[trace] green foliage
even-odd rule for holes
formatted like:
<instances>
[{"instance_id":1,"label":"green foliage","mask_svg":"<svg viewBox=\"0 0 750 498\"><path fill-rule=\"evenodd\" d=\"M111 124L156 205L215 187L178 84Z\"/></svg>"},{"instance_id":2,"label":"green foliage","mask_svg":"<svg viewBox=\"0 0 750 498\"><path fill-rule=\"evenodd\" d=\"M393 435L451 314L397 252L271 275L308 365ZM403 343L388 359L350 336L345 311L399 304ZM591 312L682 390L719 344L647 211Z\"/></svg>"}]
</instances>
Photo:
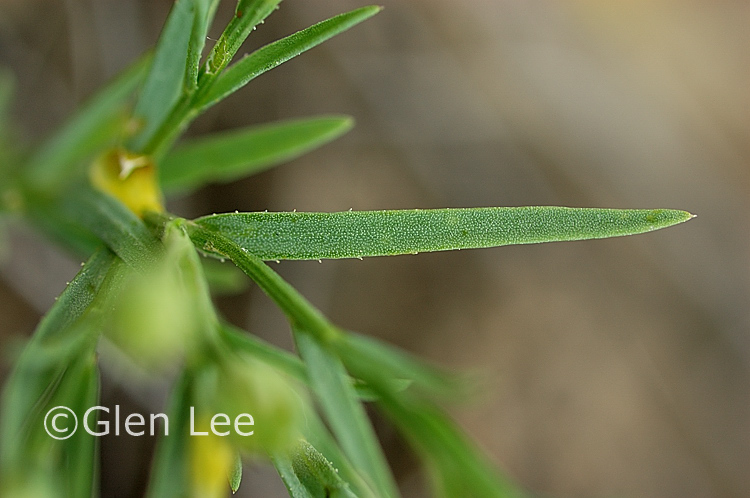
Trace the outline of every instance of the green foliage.
<instances>
[{"instance_id":1,"label":"green foliage","mask_svg":"<svg viewBox=\"0 0 750 498\"><path fill-rule=\"evenodd\" d=\"M152 56L145 55L97 94L46 141L41 144L25 166L27 179L30 187L36 190L54 191L63 187L64 182L83 173L81 166L84 161L99 152L119 138L129 119L127 111L127 100L142 80L146 72L152 65Z\"/></svg>"},{"instance_id":2,"label":"green foliage","mask_svg":"<svg viewBox=\"0 0 750 498\"><path fill-rule=\"evenodd\" d=\"M178 146L166 156L160 167L160 180L164 189L168 192L184 192L193 190L209 182L229 182L262 171L294 158L337 138L352 128L353 122L351 118L342 116L322 116L313 118L287 121L220 134L187 142Z\"/></svg>"},{"instance_id":3,"label":"green foliage","mask_svg":"<svg viewBox=\"0 0 750 498\"><path fill-rule=\"evenodd\" d=\"M377 13L381 8L372 6L359 9L335 17L265 46L242 59L220 76L215 83L198 101L198 106L204 108L214 104L244 86L253 79L309 49L367 19ZM209 67L209 71L218 70L218 64L216 69Z\"/></svg>"},{"instance_id":4,"label":"green foliage","mask_svg":"<svg viewBox=\"0 0 750 498\"><path fill-rule=\"evenodd\" d=\"M229 213L198 218L197 224L220 233L251 253L265 260L343 258L382 256L457 249L497 247L503 245L590 239L637 234L665 227L688 220L692 215L683 211L667 210L627 210L548 207L513 207L460 209L321 213Z\"/></svg>"},{"instance_id":5,"label":"green foliage","mask_svg":"<svg viewBox=\"0 0 750 498\"><path fill-rule=\"evenodd\" d=\"M302 440L292 458L292 467L300 482L306 489L311 496L318 498L334 497L343 498L356 498L345 481L343 481L329 461L309 443Z\"/></svg>"},{"instance_id":6,"label":"green foliage","mask_svg":"<svg viewBox=\"0 0 750 498\"><path fill-rule=\"evenodd\" d=\"M365 257L631 235L670 226L692 218L686 211L516 207L329 213L227 213L186 220L164 211L160 192L179 193L257 173L331 141L352 128L351 117L325 116L293 120L174 143L201 112L267 71L378 13L380 7L364 7L329 19L270 44L231 64L244 39L277 8L279 0L239 0L233 17L203 61L201 55L219 0L176 0L153 55L145 55L88 102L70 120L31 153L2 148L0 207L16 211L55 241L89 259L44 318L17 361L3 393L0 430L0 494L39 496L90 496L96 494L97 438L82 432L64 441L46 436L42 422L48 409L63 404L79 415L99 402L98 346L103 340L149 376L177 373L168 408L170 436L160 438L147 491L151 497L221 496L240 487L243 455L271 460L292 497L398 497L399 491L362 403L371 402L388 416L426 464L436 496L520 496L520 490L493 465L444 412L442 405L472 389L467 379L447 373L389 345L336 327L263 260ZM242 288L242 272L264 291L287 317L298 352L285 352L222 320L211 301L211 291L232 292ZM206 429L213 413L238 414L255 409L257 436L189 437L194 422ZM8 143L5 118L13 79L0 72L0 139ZM199 253L233 261L235 269L200 260Z\"/></svg>"},{"instance_id":7,"label":"green foliage","mask_svg":"<svg viewBox=\"0 0 750 498\"><path fill-rule=\"evenodd\" d=\"M312 387L331 427L344 452L355 466L367 477L379 496L386 497L397 496L396 485L391 476L385 459L374 432L367 419L363 406L359 403L354 389L339 358L333 354L315 337L300 328L294 328L295 341L302 360L305 362Z\"/></svg>"}]
</instances>

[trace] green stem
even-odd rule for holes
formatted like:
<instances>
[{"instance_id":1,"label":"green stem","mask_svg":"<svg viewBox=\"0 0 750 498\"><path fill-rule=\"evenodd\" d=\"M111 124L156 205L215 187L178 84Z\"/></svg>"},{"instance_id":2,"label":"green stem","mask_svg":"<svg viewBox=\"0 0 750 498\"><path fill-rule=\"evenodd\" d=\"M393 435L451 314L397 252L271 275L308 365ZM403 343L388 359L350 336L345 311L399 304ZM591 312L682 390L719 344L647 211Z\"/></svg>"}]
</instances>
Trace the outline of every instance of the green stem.
<instances>
[{"instance_id":1,"label":"green stem","mask_svg":"<svg viewBox=\"0 0 750 498\"><path fill-rule=\"evenodd\" d=\"M307 331L324 343L338 339L342 333L337 327L329 322L322 313L311 304L295 289L260 259L234 243L222 235L188 221L185 225L189 236L198 249L204 252L217 254L230 259L244 272L275 302L288 318L291 324Z\"/></svg>"}]
</instances>

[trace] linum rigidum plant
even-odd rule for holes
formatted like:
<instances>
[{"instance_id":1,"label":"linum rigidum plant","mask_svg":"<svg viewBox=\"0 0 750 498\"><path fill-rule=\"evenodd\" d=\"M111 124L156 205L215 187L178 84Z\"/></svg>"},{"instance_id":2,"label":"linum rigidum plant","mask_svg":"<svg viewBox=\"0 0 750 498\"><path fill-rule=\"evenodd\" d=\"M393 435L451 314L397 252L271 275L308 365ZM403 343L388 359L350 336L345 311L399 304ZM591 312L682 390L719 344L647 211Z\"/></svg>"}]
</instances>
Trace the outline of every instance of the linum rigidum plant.
<instances>
[{"instance_id":1,"label":"linum rigidum plant","mask_svg":"<svg viewBox=\"0 0 750 498\"><path fill-rule=\"evenodd\" d=\"M212 48L204 45L219 0L177 0L157 45L98 93L47 140L30 150L19 150L8 134L7 107L11 79L4 72L0 81L0 155L0 204L2 217L25 220L68 251L85 259L80 271L49 310L17 360L3 393L0 433L1 496L82 497L97 495L98 434L113 427L124 434L151 432L159 436L148 488L149 497L218 497L240 487L242 458L272 462L292 497L397 497L398 488L362 404L370 401L391 421L422 459L435 497L516 497L523 493L484 457L440 407L467 387L463 381L388 345L337 327L264 262L288 259L352 258L630 235L666 227L691 219L689 212L665 209L633 210L520 207L324 213L270 212L213 214L189 221L164 210L164 195L190 192L210 182L229 182L279 164L338 137L353 126L349 116L320 116L273 123L177 142L195 117L265 72L378 13L379 6L364 7L333 17L236 59L236 53L247 36L278 7L279 0L239 0L234 15ZM274 301L288 319L297 353L280 350L222 320L211 300L206 260L230 260ZM100 406L99 363L115 360L132 378L133 390L146 378L170 379L171 394L158 416L113 413Z\"/></svg>"}]
</instances>

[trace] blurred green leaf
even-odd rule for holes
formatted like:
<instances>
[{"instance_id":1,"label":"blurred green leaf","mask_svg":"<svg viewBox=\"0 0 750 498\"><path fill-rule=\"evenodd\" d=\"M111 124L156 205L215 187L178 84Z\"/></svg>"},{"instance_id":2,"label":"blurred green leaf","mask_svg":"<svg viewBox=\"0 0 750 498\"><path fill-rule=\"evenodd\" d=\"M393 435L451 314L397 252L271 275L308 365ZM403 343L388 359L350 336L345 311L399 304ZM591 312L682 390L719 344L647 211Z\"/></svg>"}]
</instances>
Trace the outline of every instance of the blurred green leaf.
<instances>
[{"instance_id":1,"label":"blurred green leaf","mask_svg":"<svg viewBox=\"0 0 750 498\"><path fill-rule=\"evenodd\" d=\"M278 212L230 213L208 216L195 220L199 225L221 233L248 251L264 260L344 258L406 254L433 251L600 238L637 234L666 227L689 220L693 216L686 212L666 209L648 210L628 210L554 207L545 206L389 211L353 211L329 213Z\"/></svg>"},{"instance_id":2,"label":"blurred green leaf","mask_svg":"<svg viewBox=\"0 0 750 498\"><path fill-rule=\"evenodd\" d=\"M210 0L176 0L167 19L156 47L152 63L135 107L133 114L143 127L131 140L131 150L141 153L165 121L185 90L184 84L192 70L192 66L199 54L195 52L198 47L199 30L205 30Z\"/></svg>"},{"instance_id":3,"label":"blurred green leaf","mask_svg":"<svg viewBox=\"0 0 750 498\"><path fill-rule=\"evenodd\" d=\"M131 361L145 372L158 375L175 371L184 363L191 363L191 359L204 357L207 344L216 338L218 321L206 286L198 256L191 242L179 226L179 219L165 225L162 240L164 250L154 264L133 267L121 280L117 297L108 303L110 311L107 320L106 335Z\"/></svg>"},{"instance_id":4,"label":"blurred green leaf","mask_svg":"<svg viewBox=\"0 0 750 498\"><path fill-rule=\"evenodd\" d=\"M308 333L295 327L294 332L295 341L300 354L307 367L309 380L325 415L342 448L353 464L364 474L379 496L388 497L398 496L398 491L383 453L373 429L340 360Z\"/></svg>"},{"instance_id":5,"label":"blurred green leaf","mask_svg":"<svg viewBox=\"0 0 750 498\"><path fill-rule=\"evenodd\" d=\"M102 303L116 287L117 275L122 266L116 256L107 250L101 250L88 261L41 321L34 334L15 363L2 395L2 413L0 419L0 469L4 475L29 463L23 455L38 456L40 445L46 446L52 440L45 434L42 424L45 410L55 405L46 406L52 397L72 402L78 399L83 406L95 395L93 353L97 337L101 330ZM84 372L84 381L76 377L75 371ZM57 392L61 387L68 393L62 396ZM77 379L70 382L71 375ZM85 394L84 398L76 397Z\"/></svg>"},{"instance_id":6,"label":"blurred green leaf","mask_svg":"<svg viewBox=\"0 0 750 498\"><path fill-rule=\"evenodd\" d=\"M58 208L63 216L75 221L77 225L94 235L128 264L137 269L143 269L146 264L153 263L163 251L161 244L136 215L113 197L88 188L80 188L72 195L63 200Z\"/></svg>"},{"instance_id":7,"label":"blurred green leaf","mask_svg":"<svg viewBox=\"0 0 750 498\"><path fill-rule=\"evenodd\" d=\"M299 381L309 385L307 373L304 363L295 355L278 348L252 334L228 324L221 324L221 335L231 348L236 351L242 351L255 358L260 360ZM378 401L379 395L363 382L350 377L350 382L354 387L359 399L363 401ZM393 379L393 386L396 391L403 391L411 385L413 381L406 379ZM381 369L382 364L378 364Z\"/></svg>"},{"instance_id":8,"label":"blurred green leaf","mask_svg":"<svg viewBox=\"0 0 750 498\"><path fill-rule=\"evenodd\" d=\"M20 445L14 449L13 460L5 461L2 470L2 483L27 483L46 478L57 485L53 496L91 496L96 482L96 458L98 443L95 437L83 430L83 415L89 407L98 405L99 385L93 346L73 357L68 359L63 370L37 402L32 412L26 414L25 425L13 439ZM53 409L62 406L69 408L76 420L58 408L52 413L65 415L68 419L60 424L48 422L47 415ZM54 430L58 428L78 428L72 435L63 429L59 435L62 439L53 438Z\"/></svg>"},{"instance_id":9,"label":"blurred green leaf","mask_svg":"<svg viewBox=\"0 0 750 498\"><path fill-rule=\"evenodd\" d=\"M379 12L380 7L372 6L357 9L321 22L287 37L262 47L231 66L218 76L214 82L195 104L202 108L212 105L240 88L256 77L266 72L338 34L352 27ZM222 60L224 65L229 61Z\"/></svg>"},{"instance_id":10,"label":"blurred green leaf","mask_svg":"<svg viewBox=\"0 0 750 498\"><path fill-rule=\"evenodd\" d=\"M223 338L231 347L234 351L243 351L252 357L256 358L300 381L307 383L307 375L305 367L301 360L297 356L280 349L272 345L253 335L224 322L221 326L221 333Z\"/></svg>"},{"instance_id":11,"label":"blurred green leaf","mask_svg":"<svg viewBox=\"0 0 750 498\"><path fill-rule=\"evenodd\" d=\"M250 33L267 17L276 9L281 0L239 0L232 19L228 24L207 58L206 65L206 71L210 76L220 73L231 60Z\"/></svg>"},{"instance_id":12,"label":"blurred green leaf","mask_svg":"<svg viewBox=\"0 0 750 498\"><path fill-rule=\"evenodd\" d=\"M157 444L151 473L146 496L154 498L182 498L188 495L189 480L188 475L190 438L183 435L189 434L189 408L195 404L191 394L192 382L192 377L189 372L184 372L174 386L171 394L167 412L169 423L169 433L160 437Z\"/></svg>"},{"instance_id":13,"label":"blurred green leaf","mask_svg":"<svg viewBox=\"0 0 750 498\"><path fill-rule=\"evenodd\" d=\"M26 214L36 227L54 242L60 245L72 254L84 259L93 254L101 245L101 241L90 231L81 226L76 220L66 217L55 203L42 200L34 200L27 205Z\"/></svg>"},{"instance_id":14,"label":"blurred green leaf","mask_svg":"<svg viewBox=\"0 0 750 498\"><path fill-rule=\"evenodd\" d=\"M194 140L179 146L165 157L160 167L160 178L163 188L168 191L190 191L210 182L228 182L266 169L299 156L340 136L352 127L352 118L340 116L324 116L279 122Z\"/></svg>"},{"instance_id":15,"label":"blurred green leaf","mask_svg":"<svg viewBox=\"0 0 750 498\"><path fill-rule=\"evenodd\" d=\"M83 416L88 409L99 404L99 377L93 350L86 355L69 366L64 378L63 383L51 405L56 406L62 405L71 408L78 418L79 430L67 440L62 441L64 449L64 458L63 463L66 485L66 496L72 496L88 497L93 495L97 480L98 458L98 438L83 430ZM90 420L95 423L93 415ZM33 429L40 430L40 426Z\"/></svg>"},{"instance_id":16,"label":"blurred green leaf","mask_svg":"<svg viewBox=\"0 0 750 498\"><path fill-rule=\"evenodd\" d=\"M456 397L466 393L470 387L469 383L460 377L441 370L397 348L370 337L354 333L341 334L338 339L331 342L331 346L352 374L361 379L371 378L373 375L390 376L389 382L395 391L403 391L409 386L434 396L443 397ZM378 399L377 391L373 391L374 400Z\"/></svg>"},{"instance_id":17,"label":"blurred green leaf","mask_svg":"<svg viewBox=\"0 0 750 498\"><path fill-rule=\"evenodd\" d=\"M512 498L525 496L520 490L497 471L494 466L475 445L459 430L457 425L432 404L403 396L393 395L387 388L381 391L381 400L379 404L417 451L428 467L436 496L449 498L470 496L493 498Z\"/></svg>"},{"instance_id":18,"label":"blurred green leaf","mask_svg":"<svg viewBox=\"0 0 750 498\"><path fill-rule=\"evenodd\" d=\"M26 166L26 174L30 185L43 190L54 190L71 177L81 173L78 163L87 157L96 153L107 144L121 137L128 119L126 111L126 101L143 79L151 63L151 56L147 55L142 57L109 84L96 94L61 127L39 147Z\"/></svg>"},{"instance_id":19,"label":"blurred green leaf","mask_svg":"<svg viewBox=\"0 0 750 498\"><path fill-rule=\"evenodd\" d=\"M208 283L211 293L215 295L235 295L244 291L249 287L250 283L244 274L233 264L224 264L214 259L202 258L201 262L203 268L203 272Z\"/></svg>"}]
</instances>

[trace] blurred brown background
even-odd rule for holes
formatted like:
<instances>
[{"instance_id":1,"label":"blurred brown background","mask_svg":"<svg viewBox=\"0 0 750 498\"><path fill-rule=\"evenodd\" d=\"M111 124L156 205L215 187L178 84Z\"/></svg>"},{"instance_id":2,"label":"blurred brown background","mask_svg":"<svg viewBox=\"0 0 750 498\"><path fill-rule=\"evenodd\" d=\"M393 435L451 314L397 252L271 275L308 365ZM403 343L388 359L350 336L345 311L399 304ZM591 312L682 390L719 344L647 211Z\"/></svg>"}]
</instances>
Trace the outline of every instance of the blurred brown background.
<instances>
[{"instance_id":1,"label":"blurred brown background","mask_svg":"<svg viewBox=\"0 0 750 498\"><path fill-rule=\"evenodd\" d=\"M686 209L700 216L686 225L633 238L322 263L283 263L276 268L340 325L388 340L446 366L483 372L488 379L485 399L454 411L464 426L514 479L539 496L740 497L750 494L750 424L747 212L750 181L750 3L733 1L449 0L384 0L385 10L367 23L260 78L193 125L191 135L316 113L346 113L358 119L357 129L335 143L282 167L232 185L212 187L172 203L171 209L185 217L228 210L335 210L545 204L549 205ZM14 70L19 82L14 113L29 141L44 136L93 90L156 41L171 0L0 0L0 61ZM31 231L15 227L5 245L0 296L0 338L7 358L80 264L52 250ZM151 441L104 441L104 496L139 496ZM248 41L247 50L363 3L355 0L287 1ZM289 331L280 315L255 288L219 303L231 320L278 344L290 347ZM415 462L402 454L403 444L383 422L377 422L407 496L426 496ZM268 467L248 469L241 492L246 496L275 497L283 493ZM139 407L138 397L105 379L105 401ZM224 0L216 27L231 16L233 2Z\"/></svg>"}]
</instances>

